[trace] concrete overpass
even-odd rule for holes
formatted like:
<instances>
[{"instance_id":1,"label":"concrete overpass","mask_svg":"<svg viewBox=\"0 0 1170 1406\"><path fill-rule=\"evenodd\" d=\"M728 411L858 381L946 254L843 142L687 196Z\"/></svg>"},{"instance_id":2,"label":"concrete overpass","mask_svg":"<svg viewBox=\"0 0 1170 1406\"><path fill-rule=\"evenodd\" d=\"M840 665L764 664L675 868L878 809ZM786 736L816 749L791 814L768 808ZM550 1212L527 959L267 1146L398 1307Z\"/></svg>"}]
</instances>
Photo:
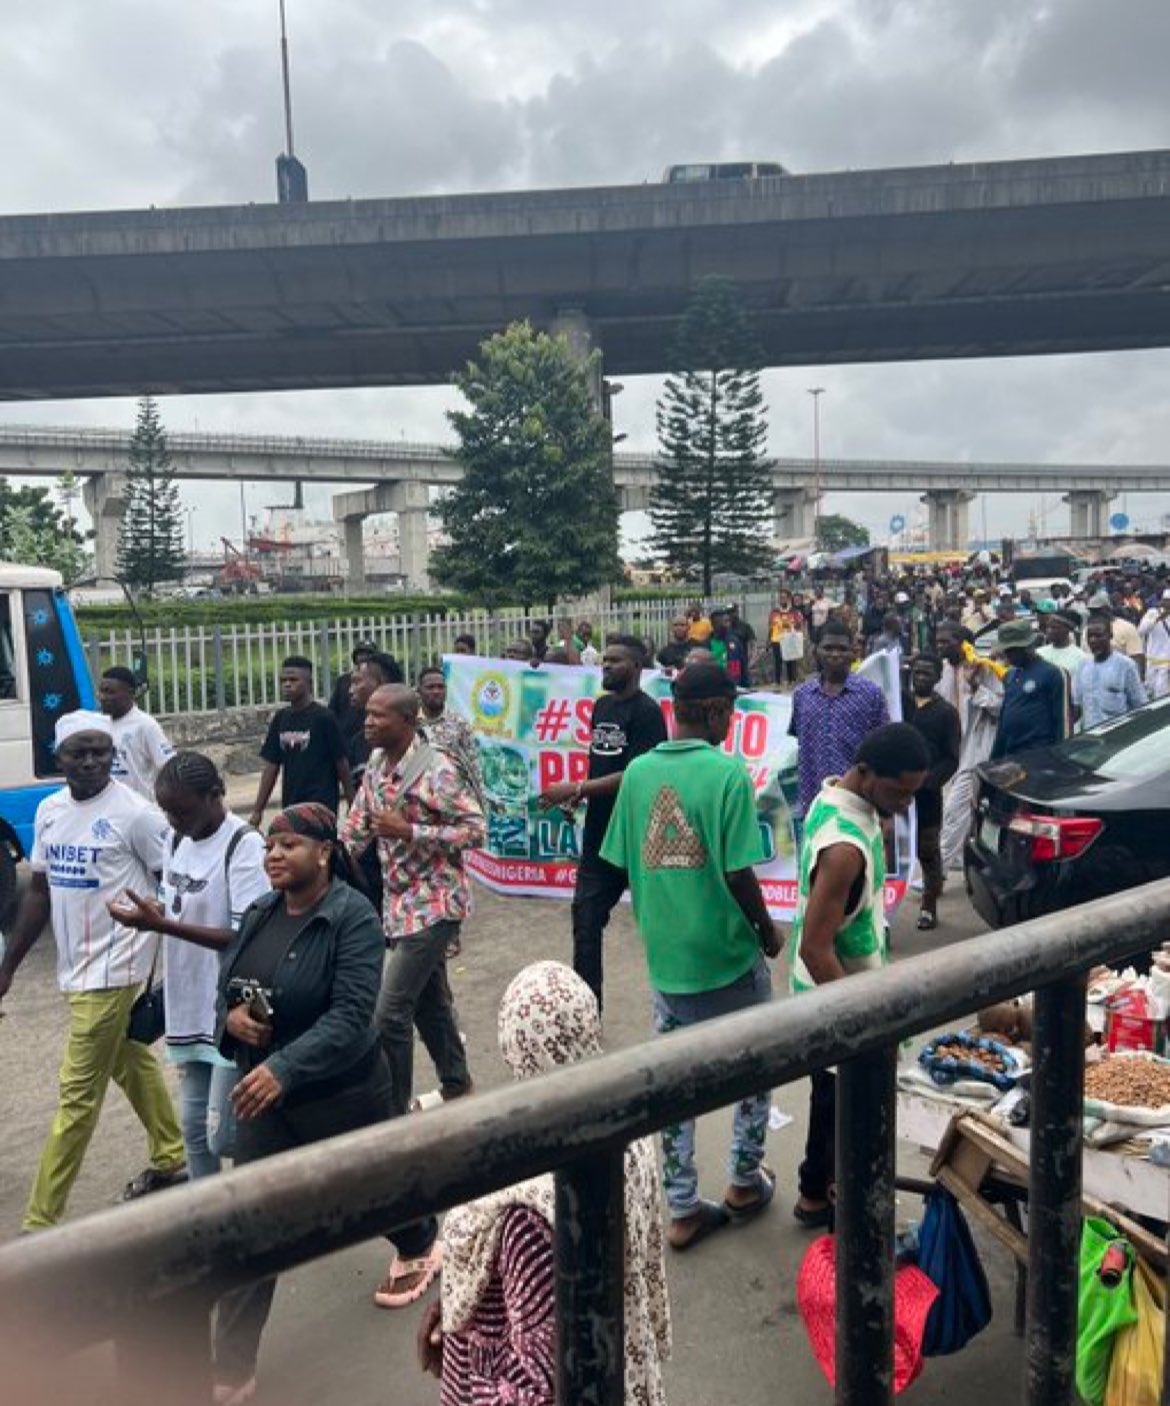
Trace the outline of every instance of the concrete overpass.
<instances>
[{"instance_id":1,"label":"concrete overpass","mask_svg":"<svg viewBox=\"0 0 1170 1406\"><path fill-rule=\"evenodd\" d=\"M483 337L524 317L601 346L611 374L661 372L689 289L708 272L734 276L754 313L767 365L1012 355L1170 345L1170 150L1063 158L788 176L760 180L212 208L35 215L0 219L0 400L442 382L473 355Z\"/></svg>"},{"instance_id":2,"label":"concrete overpass","mask_svg":"<svg viewBox=\"0 0 1170 1406\"><path fill-rule=\"evenodd\" d=\"M425 579L429 488L457 483L461 471L445 446L401 442L232 434L177 433L167 436L176 473L179 479L281 482L309 481L372 486L339 495L334 501L334 517L345 524L347 554L353 579L360 579L362 524L367 516L397 512L405 572L413 582ZM1108 503L1117 493L1170 492L1170 466L874 460L821 460L822 491L921 492L929 510L929 539L941 547L964 548L969 538L969 505L977 492L1061 493L1071 505L1073 536L1105 536ZM126 430L0 425L0 475L57 477L68 470L85 479L84 500L95 526L95 556L99 576L112 576L117 530L124 508L124 474L131 436ZM776 534L781 540L811 536L816 465L808 459L777 459L774 464ZM650 453L615 453L614 470L623 512L647 509L659 461Z\"/></svg>"}]
</instances>

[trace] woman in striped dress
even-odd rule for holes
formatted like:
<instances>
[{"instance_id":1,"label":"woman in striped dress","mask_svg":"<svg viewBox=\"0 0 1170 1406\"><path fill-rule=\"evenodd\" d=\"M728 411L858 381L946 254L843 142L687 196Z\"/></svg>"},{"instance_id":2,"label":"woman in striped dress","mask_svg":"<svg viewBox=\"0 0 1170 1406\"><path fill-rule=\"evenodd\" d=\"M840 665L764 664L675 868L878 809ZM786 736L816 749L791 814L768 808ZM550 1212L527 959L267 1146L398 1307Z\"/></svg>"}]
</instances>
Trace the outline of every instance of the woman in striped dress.
<instances>
[{"instance_id":1,"label":"woman in striped dress","mask_svg":"<svg viewBox=\"0 0 1170 1406\"><path fill-rule=\"evenodd\" d=\"M490 1406L502 1401L522 1402L524 1406L554 1406L556 1350L553 1232L555 1211L552 1176L543 1176L497 1192L450 1212L442 1231L443 1261L441 1301L425 1315L418 1335L422 1367L440 1377L442 1406ZM628 1406L665 1406L660 1364L670 1353L670 1326L657 1191L657 1166L651 1141L643 1138L626 1150L625 1400ZM516 1078L528 1078L601 1052L601 1025L596 999L580 977L559 962L543 961L525 968L512 982L500 1003L499 1038L502 1055Z\"/></svg>"}]
</instances>

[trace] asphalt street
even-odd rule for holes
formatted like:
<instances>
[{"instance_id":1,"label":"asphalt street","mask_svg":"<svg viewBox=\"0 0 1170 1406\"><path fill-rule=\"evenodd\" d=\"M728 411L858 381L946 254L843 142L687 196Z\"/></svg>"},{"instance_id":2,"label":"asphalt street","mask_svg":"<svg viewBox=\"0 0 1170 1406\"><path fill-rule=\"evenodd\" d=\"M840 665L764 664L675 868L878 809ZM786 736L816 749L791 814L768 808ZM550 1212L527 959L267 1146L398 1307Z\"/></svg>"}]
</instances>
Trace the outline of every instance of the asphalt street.
<instances>
[{"instance_id":1,"label":"asphalt street","mask_svg":"<svg viewBox=\"0 0 1170 1406\"><path fill-rule=\"evenodd\" d=\"M774 1102L796 1121L770 1136L768 1158L779 1177L774 1207L749 1227L728 1229L688 1256L671 1256L668 1266L676 1343L666 1379L671 1406L706 1406L721 1399L742 1406L831 1400L831 1393L809 1350L794 1298L797 1269L812 1236L798 1227L790 1211L804 1135L806 1086L800 1083L777 1091ZM385 1269L388 1249L377 1241L306 1267L282 1280L262 1351L259 1402L291 1406L342 1400L349 1406L434 1406L437 1384L417 1372L413 1350L419 1308L389 1313L373 1306L372 1291ZM0 1026L4 1137L0 1140L0 1238L13 1237L55 1101L55 1076L65 1030L65 1007L54 986L52 941L45 935L19 974ZM451 977L478 1085L488 1089L506 1078L495 1048L496 1011L501 994L518 968L539 957L569 958L569 911L562 901L501 899L481 890ZM1011 1328L1012 1268L1003 1249L985 1243L983 1256L995 1296L996 1320L982 1336L956 1357L932 1360L904 1399L981 1406L996 1393L1017 1400L1024 1353ZM120 1092L112 1088L70 1207L72 1217L107 1206L145 1162L144 1138ZM616 914L606 941L606 1041L612 1049L650 1039L649 997L640 946L628 908ZM983 927L958 889L944 896L938 933L918 934L909 904L895 922L895 958L902 961L937 944L977 938ZM699 1155L705 1194L719 1197L731 1114L721 1112L700 1122ZM99 1352L90 1379L94 1402L118 1400ZM900 1168L921 1173L924 1163L917 1149L899 1144ZM903 1194L897 1207L900 1222L919 1218L921 1202ZM417 1078L425 1090L431 1070L420 1049ZM176 1210L180 1214L183 1191L172 1191Z\"/></svg>"}]
</instances>

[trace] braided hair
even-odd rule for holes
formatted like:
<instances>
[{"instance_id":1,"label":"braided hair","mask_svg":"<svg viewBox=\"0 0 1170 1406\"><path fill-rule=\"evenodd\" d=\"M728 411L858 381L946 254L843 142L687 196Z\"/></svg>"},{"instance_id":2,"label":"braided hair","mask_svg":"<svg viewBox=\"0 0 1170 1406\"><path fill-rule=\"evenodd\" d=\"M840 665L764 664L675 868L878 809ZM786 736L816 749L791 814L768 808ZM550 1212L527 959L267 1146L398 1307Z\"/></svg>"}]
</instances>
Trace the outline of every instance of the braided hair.
<instances>
[{"instance_id":1,"label":"braided hair","mask_svg":"<svg viewBox=\"0 0 1170 1406\"><path fill-rule=\"evenodd\" d=\"M162 767L156 780L156 791L172 789L186 791L203 796L224 795L226 791L225 783L214 762L204 754L194 751L178 751Z\"/></svg>"}]
</instances>

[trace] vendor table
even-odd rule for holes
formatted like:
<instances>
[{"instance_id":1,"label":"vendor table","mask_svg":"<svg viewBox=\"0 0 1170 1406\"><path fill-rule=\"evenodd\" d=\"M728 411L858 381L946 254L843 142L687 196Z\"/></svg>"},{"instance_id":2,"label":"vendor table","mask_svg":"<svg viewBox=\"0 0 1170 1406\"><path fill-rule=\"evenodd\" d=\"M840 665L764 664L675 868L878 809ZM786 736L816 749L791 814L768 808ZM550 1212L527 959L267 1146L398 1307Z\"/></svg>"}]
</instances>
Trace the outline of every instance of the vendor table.
<instances>
[{"instance_id":1,"label":"vendor table","mask_svg":"<svg viewBox=\"0 0 1170 1406\"><path fill-rule=\"evenodd\" d=\"M1130 1213L1165 1221L1170 1217L1170 1171L1142 1158L1085 1144L1083 1150L1083 1186L1087 1194ZM898 1095L898 1137L933 1151L938 1148L954 1114L972 1111L972 1104L901 1089ZM1030 1153L1030 1136L1028 1128L1018 1128L996 1119L996 1131L1026 1159Z\"/></svg>"}]
</instances>

